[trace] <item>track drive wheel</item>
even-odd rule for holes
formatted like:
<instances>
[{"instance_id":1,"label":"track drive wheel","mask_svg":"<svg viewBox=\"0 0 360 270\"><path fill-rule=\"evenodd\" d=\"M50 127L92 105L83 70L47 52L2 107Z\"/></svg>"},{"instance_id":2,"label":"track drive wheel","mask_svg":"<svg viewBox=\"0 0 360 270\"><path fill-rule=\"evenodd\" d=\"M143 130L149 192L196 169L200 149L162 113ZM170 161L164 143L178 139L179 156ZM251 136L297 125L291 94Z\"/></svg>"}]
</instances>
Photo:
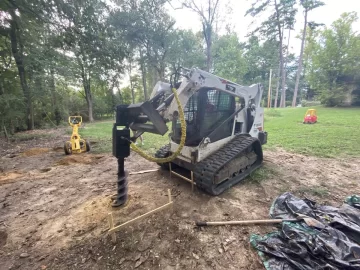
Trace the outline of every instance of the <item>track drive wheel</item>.
<instances>
[{"instance_id":1,"label":"track drive wheel","mask_svg":"<svg viewBox=\"0 0 360 270\"><path fill-rule=\"evenodd\" d=\"M72 146L70 141L68 141L64 143L64 151L66 155L71 155L72 153Z\"/></svg>"}]
</instances>

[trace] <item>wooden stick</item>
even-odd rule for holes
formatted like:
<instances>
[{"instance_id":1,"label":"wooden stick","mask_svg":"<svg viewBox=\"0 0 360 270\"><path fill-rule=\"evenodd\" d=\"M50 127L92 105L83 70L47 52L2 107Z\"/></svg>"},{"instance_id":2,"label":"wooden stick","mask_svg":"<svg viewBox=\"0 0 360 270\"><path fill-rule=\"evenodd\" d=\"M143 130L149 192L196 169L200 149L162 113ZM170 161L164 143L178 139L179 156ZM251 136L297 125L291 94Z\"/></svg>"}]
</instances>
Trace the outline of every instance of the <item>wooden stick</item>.
<instances>
[{"instance_id":1,"label":"wooden stick","mask_svg":"<svg viewBox=\"0 0 360 270\"><path fill-rule=\"evenodd\" d=\"M169 164L170 180L172 179L172 170L171 161Z\"/></svg>"},{"instance_id":2,"label":"wooden stick","mask_svg":"<svg viewBox=\"0 0 360 270\"><path fill-rule=\"evenodd\" d=\"M173 174L179 177L180 178L184 179L185 180L193 185L196 185L196 183L192 180L184 176L173 171L170 173Z\"/></svg>"},{"instance_id":3,"label":"wooden stick","mask_svg":"<svg viewBox=\"0 0 360 270\"><path fill-rule=\"evenodd\" d=\"M114 224L113 217L112 213L109 213L108 216L109 226L110 226L109 233L111 234L112 240L112 242L116 242L116 236L115 232L111 232L113 233L110 232L114 227Z\"/></svg>"},{"instance_id":4,"label":"wooden stick","mask_svg":"<svg viewBox=\"0 0 360 270\"><path fill-rule=\"evenodd\" d=\"M232 225L259 225L278 224L284 222L298 222L303 220L308 226L322 229L325 228L325 225L313 218L308 217L304 216L298 216L298 218L294 219L275 219L259 220L255 220L233 221L217 221L211 222L201 221L197 221L195 222L196 226L213 226Z\"/></svg>"},{"instance_id":5,"label":"wooden stick","mask_svg":"<svg viewBox=\"0 0 360 270\"><path fill-rule=\"evenodd\" d=\"M146 173L158 171L158 169L150 169L152 170L147 170L135 172L130 172L129 175L143 174Z\"/></svg>"},{"instance_id":6,"label":"wooden stick","mask_svg":"<svg viewBox=\"0 0 360 270\"><path fill-rule=\"evenodd\" d=\"M205 222L197 221L196 224L198 226L211 226L230 225L252 225L271 224L276 224L281 223L284 221L300 221L296 219L289 220L277 219L269 219L267 220L255 220L235 221L223 221Z\"/></svg>"},{"instance_id":7,"label":"wooden stick","mask_svg":"<svg viewBox=\"0 0 360 270\"><path fill-rule=\"evenodd\" d=\"M173 205L173 201L171 199L171 193L168 189L169 197L170 198L168 203L155 209L148 212L135 218L124 223L115 227L112 228L107 232L111 233L115 232L128 225L134 223L134 222L149 216L162 210L168 208Z\"/></svg>"},{"instance_id":8,"label":"wooden stick","mask_svg":"<svg viewBox=\"0 0 360 270\"><path fill-rule=\"evenodd\" d=\"M192 192L194 192L194 182L193 171L191 171L191 184Z\"/></svg>"},{"instance_id":9,"label":"wooden stick","mask_svg":"<svg viewBox=\"0 0 360 270\"><path fill-rule=\"evenodd\" d=\"M168 189L168 195L169 203L173 202L172 201L171 195L171 191L172 190Z\"/></svg>"}]
</instances>

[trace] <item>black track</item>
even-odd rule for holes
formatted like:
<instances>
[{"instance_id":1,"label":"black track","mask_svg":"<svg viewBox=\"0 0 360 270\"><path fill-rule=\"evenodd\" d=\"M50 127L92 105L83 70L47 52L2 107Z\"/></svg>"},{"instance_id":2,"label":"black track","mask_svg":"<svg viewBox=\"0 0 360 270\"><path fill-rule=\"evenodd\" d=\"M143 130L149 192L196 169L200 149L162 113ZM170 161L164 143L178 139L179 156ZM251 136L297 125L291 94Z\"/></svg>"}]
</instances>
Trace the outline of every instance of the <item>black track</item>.
<instances>
[{"instance_id":1,"label":"black track","mask_svg":"<svg viewBox=\"0 0 360 270\"><path fill-rule=\"evenodd\" d=\"M218 195L238 183L249 175L252 171L261 166L263 159L262 147L259 140L248 135L238 135L223 147L196 165L194 172L196 185L211 195ZM258 158L252 165L245 168L240 168L237 175L224 181L217 185L214 179L216 174L228 163L233 160L249 153L254 151Z\"/></svg>"},{"instance_id":2,"label":"black track","mask_svg":"<svg viewBox=\"0 0 360 270\"><path fill-rule=\"evenodd\" d=\"M194 171L194 179L197 186L212 195L217 196L241 181L249 175L254 170L261 166L263 159L263 154L261 144L259 140L247 134L245 135L238 135L220 149L215 152L200 162L196 164ZM251 165L244 168L238 168L238 174L224 181L219 184L215 184L215 176L226 165L233 160L242 156L249 154L249 153L254 152L257 156L257 160ZM155 157L164 158L170 155L170 145L165 145L156 152ZM169 166L168 163L158 164L163 168L168 170Z\"/></svg>"}]
</instances>

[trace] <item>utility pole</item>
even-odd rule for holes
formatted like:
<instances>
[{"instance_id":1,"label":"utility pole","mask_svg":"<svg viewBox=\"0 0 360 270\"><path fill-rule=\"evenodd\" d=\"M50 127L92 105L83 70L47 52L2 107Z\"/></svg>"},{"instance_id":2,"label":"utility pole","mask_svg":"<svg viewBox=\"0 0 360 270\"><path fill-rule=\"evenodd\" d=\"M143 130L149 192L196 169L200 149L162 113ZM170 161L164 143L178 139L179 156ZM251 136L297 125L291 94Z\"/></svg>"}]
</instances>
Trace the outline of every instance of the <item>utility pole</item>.
<instances>
[{"instance_id":1,"label":"utility pole","mask_svg":"<svg viewBox=\"0 0 360 270\"><path fill-rule=\"evenodd\" d=\"M270 69L269 82L268 97L268 106L266 107L271 108L271 89L272 73L272 69Z\"/></svg>"}]
</instances>

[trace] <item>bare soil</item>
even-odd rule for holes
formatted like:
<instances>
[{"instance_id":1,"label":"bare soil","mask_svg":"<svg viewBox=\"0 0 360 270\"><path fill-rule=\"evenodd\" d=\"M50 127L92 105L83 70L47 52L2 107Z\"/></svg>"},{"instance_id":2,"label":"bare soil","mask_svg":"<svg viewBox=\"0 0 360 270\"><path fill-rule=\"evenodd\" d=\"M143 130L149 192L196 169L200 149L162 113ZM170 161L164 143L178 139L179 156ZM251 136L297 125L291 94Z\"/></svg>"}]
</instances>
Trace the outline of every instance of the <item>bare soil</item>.
<instances>
[{"instance_id":1,"label":"bare soil","mask_svg":"<svg viewBox=\"0 0 360 270\"><path fill-rule=\"evenodd\" d=\"M61 148L63 139L60 135L46 145L40 140L28 144L6 145L0 158L0 269L184 269L263 269L258 255L249 244L250 234L271 232L275 227L212 227L200 229L194 227L194 220L234 220L267 218L272 199L287 191L331 205L340 205L346 196L360 190L360 158L342 160L310 157L286 152L280 149L273 151L265 151L265 162L261 177L254 175L220 196L211 197L196 189L192 194L190 184L178 178L170 179L168 172L159 171L128 176L130 198L126 206L118 209L112 209L110 197L116 192L117 162L110 154L96 155L89 153L69 156L65 156ZM174 199L173 207L136 223L117 232L117 243L112 243L108 232L107 214L112 211L117 225L167 203L167 189L171 189ZM153 169L158 167L134 154L125 161L128 172Z\"/></svg>"}]
</instances>

